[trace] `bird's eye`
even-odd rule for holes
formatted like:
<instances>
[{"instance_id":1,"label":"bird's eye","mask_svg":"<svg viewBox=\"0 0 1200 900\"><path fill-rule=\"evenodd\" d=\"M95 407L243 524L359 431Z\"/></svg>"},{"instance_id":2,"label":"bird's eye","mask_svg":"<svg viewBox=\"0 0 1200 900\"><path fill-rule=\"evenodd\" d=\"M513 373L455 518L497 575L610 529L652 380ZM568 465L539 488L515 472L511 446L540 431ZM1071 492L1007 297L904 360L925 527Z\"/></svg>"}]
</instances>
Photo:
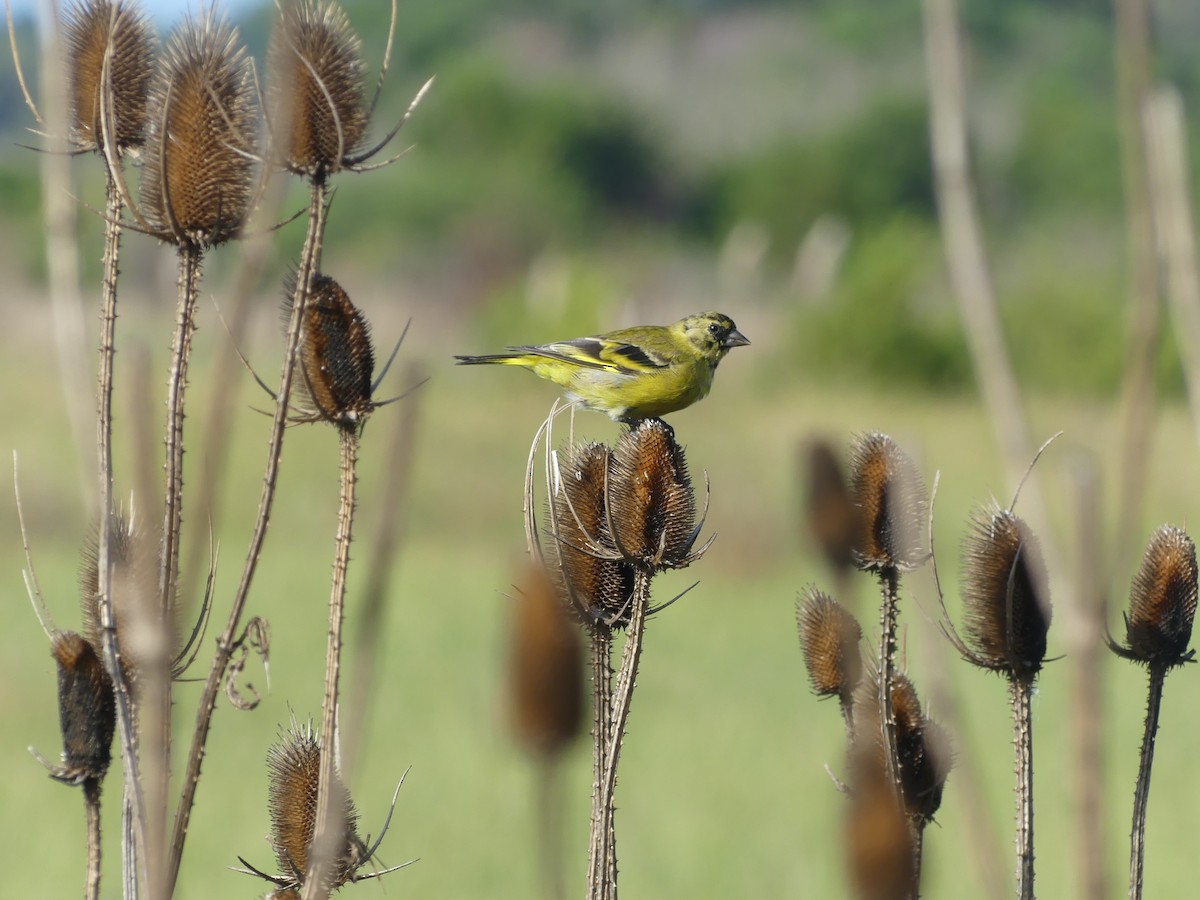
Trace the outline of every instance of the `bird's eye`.
<instances>
[{"instance_id":1,"label":"bird's eye","mask_svg":"<svg viewBox=\"0 0 1200 900\"><path fill-rule=\"evenodd\" d=\"M713 322L708 326L708 330L710 334L716 335L720 333L721 327L719 323Z\"/></svg>"}]
</instances>

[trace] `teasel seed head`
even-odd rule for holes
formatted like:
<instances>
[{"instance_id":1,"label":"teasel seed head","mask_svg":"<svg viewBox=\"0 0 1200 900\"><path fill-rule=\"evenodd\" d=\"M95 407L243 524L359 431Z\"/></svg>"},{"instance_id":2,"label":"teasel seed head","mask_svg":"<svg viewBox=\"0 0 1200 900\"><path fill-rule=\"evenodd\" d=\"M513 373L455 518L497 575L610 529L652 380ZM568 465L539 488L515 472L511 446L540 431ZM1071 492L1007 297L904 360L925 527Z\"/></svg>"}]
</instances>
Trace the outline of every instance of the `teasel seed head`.
<instances>
[{"instance_id":1,"label":"teasel seed head","mask_svg":"<svg viewBox=\"0 0 1200 900\"><path fill-rule=\"evenodd\" d=\"M150 91L150 110L142 180L142 197L147 217L164 241L204 248L222 243L236 236L250 214L255 192L253 156L257 142L252 69L236 29L210 8L198 19L189 15L169 38Z\"/></svg>"},{"instance_id":2,"label":"teasel seed head","mask_svg":"<svg viewBox=\"0 0 1200 900\"><path fill-rule=\"evenodd\" d=\"M914 462L889 436L873 432L861 436L852 447L850 489L858 515L859 536L856 542L855 555L859 568L870 571L899 570L912 568L924 560L927 553L921 548L921 532L925 517L926 497L923 482Z\"/></svg>"},{"instance_id":3,"label":"teasel seed head","mask_svg":"<svg viewBox=\"0 0 1200 900\"><path fill-rule=\"evenodd\" d=\"M1046 569L1037 541L1024 521L1011 512L994 507L978 509L973 513L963 545L963 595L966 643L971 651L967 659L980 667L1004 673L1011 679L1029 681L1036 677L1046 656L1048 631L1051 617Z\"/></svg>"},{"instance_id":4,"label":"teasel seed head","mask_svg":"<svg viewBox=\"0 0 1200 900\"><path fill-rule=\"evenodd\" d=\"M130 684L136 688L144 661L162 650L151 643L162 636L157 634L158 606L156 551L148 537L140 531L131 527L119 512L112 515L109 549L111 569L111 600L122 669ZM102 647L102 627L99 605L99 527L98 522L85 538L79 575L83 634L93 647ZM173 652L179 645L176 615L171 610L167 652Z\"/></svg>"},{"instance_id":5,"label":"teasel seed head","mask_svg":"<svg viewBox=\"0 0 1200 900\"><path fill-rule=\"evenodd\" d=\"M64 39L72 122L72 140L80 149L98 150L102 141L101 92L104 87L104 60L110 44L112 49L109 65L112 139L118 151L143 144L146 129L148 96L153 62L154 35L150 24L141 11L125 0L74 0L66 8L64 16Z\"/></svg>"},{"instance_id":6,"label":"teasel seed head","mask_svg":"<svg viewBox=\"0 0 1200 900\"><path fill-rule=\"evenodd\" d=\"M805 590L797 604L797 620L805 663L813 692L820 697L837 696L844 711L849 711L854 693L862 674L862 659L859 645L862 635L861 626L853 615L830 596L812 586Z\"/></svg>"},{"instance_id":7,"label":"teasel seed head","mask_svg":"<svg viewBox=\"0 0 1200 900\"><path fill-rule=\"evenodd\" d=\"M582 722L584 686L583 655L579 632L548 573L540 566L531 564L519 579L514 600L510 671L512 726L518 740L529 752L544 758L553 758L563 751L579 733Z\"/></svg>"},{"instance_id":8,"label":"teasel seed head","mask_svg":"<svg viewBox=\"0 0 1200 900\"><path fill-rule=\"evenodd\" d=\"M360 41L341 6L331 0L300 0L284 6L281 21L273 34L268 50L268 88L272 112L279 130L275 138L280 141L284 164L289 170L311 176L336 172L361 144L366 134L369 112L365 103L365 68Z\"/></svg>"},{"instance_id":9,"label":"teasel seed head","mask_svg":"<svg viewBox=\"0 0 1200 900\"><path fill-rule=\"evenodd\" d=\"M303 317L299 354L301 369L299 374L300 404L310 403L313 417L331 421L340 428L352 431L360 430L374 407L371 400L374 354L368 323L338 282L326 275L316 274L312 279ZM295 295L295 273L285 280L284 319L290 318L292 301Z\"/></svg>"},{"instance_id":10,"label":"teasel seed head","mask_svg":"<svg viewBox=\"0 0 1200 900\"><path fill-rule=\"evenodd\" d=\"M807 485L806 514L809 531L818 544L831 567L838 571L848 570L854 563L856 544L860 532L859 509L855 504L836 453L826 440L816 440L808 447L805 460Z\"/></svg>"},{"instance_id":11,"label":"teasel seed head","mask_svg":"<svg viewBox=\"0 0 1200 900\"><path fill-rule=\"evenodd\" d=\"M1176 527L1163 525L1154 532L1148 544L1140 567L1131 586L1129 612L1126 616L1126 646L1112 646L1121 656L1150 666L1165 669L1189 661L1195 653L1188 650L1197 604L1197 564L1194 544L1186 532Z\"/></svg>"},{"instance_id":12,"label":"teasel seed head","mask_svg":"<svg viewBox=\"0 0 1200 900\"><path fill-rule=\"evenodd\" d=\"M855 896L861 900L906 900L915 894L918 877L914 853L914 836L907 817L899 803L894 789L880 770L868 779L854 785L847 808L845 828L845 848L850 882Z\"/></svg>"},{"instance_id":13,"label":"teasel seed head","mask_svg":"<svg viewBox=\"0 0 1200 900\"><path fill-rule=\"evenodd\" d=\"M634 588L634 569L619 557L609 535L605 496L611 457L611 449L600 443L584 443L576 446L559 467L561 482L553 503L556 530L550 553L551 573L561 575L564 591L580 620L589 624L604 620L614 627L625 627L630 619L630 601Z\"/></svg>"},{"instance_id":14,"label":"teasel seed head","mask_svg":"<svg viewBox=\"0 0 1200 900\"><path fill-rule=\"evenodd\" d=\"M302 726L293 720L290 728L268 751L268 803L272 826L271 840L284 881L280 886L285 890L303 886L299 879L293 884L285 882L299 872L301 879L309 868L309 856L316 826L320 760L320 744L311 722ZM336 864L332 867L329 887L336 889L350 880L359 866L366 861L367 848L357 833L357 814L348 791L335 770L335 782L330 793L334 809L333 826L340 829Z\"/></svg>"},{"instance_id":15,"label":"teasel seed head","mask_svg":"<svg viewBox=\"0 0 1200 900\"><path fill-rule=\"evenodd\" d=\"M63 742L63 765L52 774L56 779L72 784L79 784L88 779L99 781L103 779L111 760L111 747L116 721L115 701L112 682L92 644L75 632L55 632L52 641L51 650L57 664L59 716Z\"/></svg>"},{"instance_id":16,"label":"teasel seed head","mask_svg":"<svg viewBox=\"0 0 1200 900\"><path fill-rule=\"evenodd\" d=\"M892 709L895 725L898 771L906 814L921 826L930 821L940 806L944 785L953 761L949 740L943 728L924 714L915 687L907 676L897 673L892 684ZM854 732L850 753L851 787L873 779L886 772L879 700L879 672L873 671L862 681L855 695Z\"/></svg>"},{"instance_id":17,"label":"teasel seed head","mask_svg":"<svg viewBox=\"0 0 1200 900\"><path fill-rule=\"evenodd\" d=\"M695 535L696 513L694 493L682 448L676 443L672 429L659 419L645 419L622 434L613 452L609 473L608 501L617 547L633 561L656 569L687 566Z\"/></svg>"}]
</instances>

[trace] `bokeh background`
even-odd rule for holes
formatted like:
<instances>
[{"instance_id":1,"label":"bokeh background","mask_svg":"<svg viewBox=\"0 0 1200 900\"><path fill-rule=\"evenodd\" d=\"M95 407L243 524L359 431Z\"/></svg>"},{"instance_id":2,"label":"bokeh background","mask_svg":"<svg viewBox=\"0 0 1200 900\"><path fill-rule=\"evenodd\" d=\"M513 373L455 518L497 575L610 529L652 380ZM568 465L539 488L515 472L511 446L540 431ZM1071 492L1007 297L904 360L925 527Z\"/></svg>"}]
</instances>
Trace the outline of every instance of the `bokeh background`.
<instances>
[{"instance_id":1,"label":"bokeh background","mask_svg":"<svg viewBox=\"0 0 1200 900\"><path fill-rule=\"evenodd\" d=\"M382 858L419 863L355 894L526 899L537 892L532 771L505 732L504 683L509 585L522 552L521 487L528 445L555 392L522 373L454 368L451 356L722 309L754 343L726 359L710 399L671 418L694 470L711 476L713 549L695 568L656 584L663 599L699 578L700 586L650 625L617 795L622 888L633 897L846 897L840 846L841 799L823 767L840 770L844 739L837 709L809 695L794 627L794 597L807 583L832 584L803 527L803 448L818 434L841 446L866 429L890 432L940 484L935 530L949 607L957 612L958 547L970 507L1009 493L945 271L931 173L920 5L912 0L622 2L406 0L375 130L380 135L430 74L438 81L399 140L410 152L384 172L339 177L323 262L371 319L381 353L413 322L384 393L400 393L418 378L412 467L364 753L351 785L367 832L378 831L396 780L411 765ZM1131 317L1111 5L1103 0L965 0L972 160L1008 348L1038 441L1063 430L1039 468L1059 544L1072 549L1080 528L1070 473L1085 458L1101 472L1101 534L1115 534L1120 399ZM40 582L60 626L77 624L79 547L89 526L98 287L103 183L94 159L75 159L81 301L56 312L47 299L39 154L8 55L0 53L0 445L19 453L22 496ZM290 715L319 717L328 583L337 495L337 445L328 428L302 427L288 436L280 497L250 609L272 621L271 691L253 713L218 708L178 896L258 896L264 886L226 869L239 855L268 864L265 750ZM78 794L48 780L25 746L58 752L53 663L24 596L16 505L0 499L0 767L0 848L7 896L73 896L81 883L83 819ZM233 246L208 261L193 381L189 482L195 483L214 372L235 369L231 463L220 493L215 621L223 621L251 530L269 421L252 409L267 404L234 355L213 308L228 302L242 251ZM174 256L145 237L126 236L118 356L118 487L127 497L146 468L144 433L157 451L174 297ZM933 583L923 572L908 581L902 611L905 662L919 690L946 672L963 710L957 753L972 757L1001 853L1011 847L1011 748L1004 683L953 660L921 611L933 614ZM1197 872L1196 675L1190 668L1168 680L1147 841L1147 897L1194 897ZM1044 897L1076 895L1070 658L1049 665L1035 702L1038 884ZM1128 529L1142 542L1161 521L1187 526L1200 504L1200 474L1170 317L1158 345L1146 500ZM1122 894L1145 676L1124 662L1103 660L1104 808L1111 896ZM1198 149L1200 7L1186 0L1154 2L1152 73L1181 89ZM966 812L952 772L938 823L926 836L927 898L979 895L965 831ZM279 278L299 250L301 222L274 234L243 350L269 383L279 366ZM365 431L358 558L368 563L399 409L384 408ZM581 743L566 767L566 845L582 891L591 755ZM387 3L350 0L345 4L375 66L386 42ZM1116 630L1138 548L1123 548L1124 570L1094 561ZM231 9L253 54L261 60L273 7L241 1ZM29 5L17 7L16 33L31 74L39 56ZM176 691L178 734L187 733L199 685ZM575 425L584 436L610 439L616 426L586 414ZM872 622L873 585L864 577L850 601ZM118 845L106 844L106 896L116 896ZM164 34L184 6L161 1L150 8ZM205 515L193 506L186 527L205 529ZM1066 651L1052 626L1051 654Z\"/></svg>"}]
</instances>

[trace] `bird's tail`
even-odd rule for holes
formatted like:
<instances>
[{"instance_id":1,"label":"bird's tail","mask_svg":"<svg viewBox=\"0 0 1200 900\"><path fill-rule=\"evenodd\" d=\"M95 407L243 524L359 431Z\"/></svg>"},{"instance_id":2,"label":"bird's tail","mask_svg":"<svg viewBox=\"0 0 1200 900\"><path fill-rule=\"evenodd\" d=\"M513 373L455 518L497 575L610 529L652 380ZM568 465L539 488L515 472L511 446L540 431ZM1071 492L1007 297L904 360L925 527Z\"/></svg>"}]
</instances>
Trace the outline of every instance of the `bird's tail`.
<instances>
[{"instance_id":1,"label":"bird's tail","mask_svg":"<svg viewBox=\"0 0 1200 900\"><path fill-rule=\"evenodd\" d=\"M529 362L526 354L520 353L503 353L495 354L474 356L464 355L457 355L454 357L458 365L470 365L493 364L528 366Z\"/></svg>"}]
</instances>

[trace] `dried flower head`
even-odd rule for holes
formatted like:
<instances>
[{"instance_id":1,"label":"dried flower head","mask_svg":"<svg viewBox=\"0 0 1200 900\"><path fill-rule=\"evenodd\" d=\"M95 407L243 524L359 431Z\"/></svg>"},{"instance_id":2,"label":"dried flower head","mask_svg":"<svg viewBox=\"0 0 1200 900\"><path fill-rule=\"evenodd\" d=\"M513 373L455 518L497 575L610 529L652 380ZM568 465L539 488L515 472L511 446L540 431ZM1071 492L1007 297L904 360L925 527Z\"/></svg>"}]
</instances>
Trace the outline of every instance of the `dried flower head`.
<instances>
[{"instance_id":1,"label":"dried flower head","mask_svg":"<svg viewBox=\"0 0 1200 900\"><path fill-rule=\"evenodd\" d=\"M862 635L861 627L854 616L831 597L812 586L803 593L797 605L797 620L805 663L813 692L821 697L838 696L844 710L849 709L853 694L862 675L862 660L859 645Z\"/></svg>"},{"instance_id":2,"label":"dried flower head","mask_svg":"<svg viewBox=\"0 0 1200 900\"><path fill-rule=\"evenodd\" d=\"M170 37L151 88L149 125L142 178L143 203L149 221L163 240L202 247L223 243L236 235L250 214L254 196L254 157L256 138L252 69L236 29L209 7L199 19L189 15Z\"/></svg>"},{"instance_id":3,"label":"dried flower head","mask_svg":"<svg viewBox=\"0 0 1200 900\"><path fill-rule=\"evenodd\" d=\"M629 558L654 568L686 566L695 536L696 514L694 494L682 448L676 443L672 429L660 419L645 419L622 435L613 451L609 477L608 501L617 545Z\"/></svg>"},{"instance_id":4,"label":"dried flower head","mask_svg":"<svg viewBox=\"0 0 1200 900\"><path fill-rule=\"evenodd\" d=\"M298 403L310 405L313 417L329 420L341 428L355 431L361 428L374 407L371 400L374 353L368 323L341 286L331 277L317 274L313 277L304 311L299 351L300 371ZM289 319L295 291L295 273L285 280L284 318Z\"/></svg>"},{"instance_id":5,"label":"dried flower head","mask_svg":"<svg viewBox=\"0 0 1200 900\"><path fill-rule=\"evenodd\" d=\"M63 763L52 774L57 779L73 785L89 779L99 781L104 777L111 760L111 747L116 721L115 702L112 683L92 644L75 632L58 632L53 637L51 650L57 664L59 716L63 742Z\"/></svg>"},{"instance_id":6,"label":"dried flower head","mask_svg":"<svg viewBox=\"0 0 1200 900\"><path fill-rule=\"evenodd\" d=\"M854 564L854 553L860 531L859 510L852 497L836 453L824 439L811 442L806 455L807 483L806 514L809 531L817 542L830 565L837 570L848 570Z\"/></svg>"},{"instance_id":7,"label":"dried flower head","mask_svg":"<svg viewBox=\"0 0 1200 900\"><path fill-rule=\"evenodd\" d=\"M124 0L73 0L64 11L64 39L72 122L72 139L81 149L97 150L102 142L101 96L105 86L105 58L111 48L108 64L108 101L111 105L112 140L118 151L143 144L147 120L147 100L152 69L154 38L152 28L142 12Z\"/></svg>"},{"instance_id":8,"label":"dried flower head","mask_svg":"<svg viewBox=\"0 0 1200 900\"><path fill-rule=\"evenodd\" d=\"M860 569L877 571L904 569L918 565L926 557L921 545L921 531L925 514L926 497L923 482L914 462L890 437L873 431L860 437L852 447L850 489L858 515L859 536L856 545L855 555Z\"/></svg>"},{"instance_id":9,"label":"dried flower head","mask_svg":"<svg viewBox=\"0 0 1200 900\"><path fill-rule=\"evenodd\" d=\"M593 622L600 618L611 620L611 624L619 627L628 624L634 584L634 569L618 557L609 535L605 496L611 453L607 446L597 443L578 444L560 466L561 483L553 501L555 532L552 548L553 571L560 571L572 607L584 622Z\"/></svg>"},{"instance_id":10,"label":"dried flower head","mask_svg":"<svg viewBox=\"0 0 1200 900\"><path fill-rule=\"evenodd\" d=\"M364 65L360 41L341 6L330 0L301 0L284 6L281 20L274 32L268 50L268 89L284 163L290 171L311 175L336 172L363 142L370 115L364 101Z\"/></svg>"},{"instance_id":11,"label":"dried flower head","mask_svg":"<svg viewBox=\"0 0 1200 900\"><path fill-rule=\"evenodd\" d=\"M517 739L531 752L544 757L556 756L578 735L582 721L584 684L582 648L578 631L545 569L531 564L521 577L514 600L510 671L512 724Z\"/></svg>"},{"instance_id":12,"label":"dried flower head","mask_svg":"<svg viewBox=\"0 0 1200 900\"><path fill-rule=\"evenodd\" d=\"M1005 673L1012 679L1032 680L1041 668L1046 654L1048 630L1051 616L1045 566L1036 540L1025 522L1009 511L991 507L974 511L963 545L963 595L966 641L970 648L969 661L982 667Z\"/></svg>"},{"instance_id":13,"label":"dried flower head","mask_svg":"<svg viewBox=\"0 0 1200 900\"><path fill-rule=\"evenodd\" d=\"M277 882L284 890L301 887L309 866L309 857L316 823L320 760L320 744L310 721L302 726L293 720L290 729L268 750L269 789L268 803L272 826L272 841L282 876ZM339 829L337 861L331 873L330 889L340 887L351 879L359 866L366 861L367 848L357 834L357 816L348 791L335 770L331 801L335 810L334 821Z\"/></svg>"},{"instance_id":14,"label":"dried flower head","mask_svg":"<svg viewBox=\"0 0 1200 900\"><path fill-rule=\"evenodd\" d=\"M1165 524L1157 529L1151 537L1130 592L1130 610L1126 617L1126 647L1113 647L1122 656L1152 666L1166 668L1183 663L1194 656L1188 650L1197 604L1197 564L1194 544L1185 531Z\"/></svg>"},{"instance_id":15,"label":"dried flower head","mask_svg":"<svg viewBox=\"0 0 1200 900\"><path fill-rule=\"evenodd\" d=\"M918 876L914 854L913 834L904 811L899 807L895 791L880 771L874 776L855 785L848 804L845 828L845 849L850 881L856 897L866 900L906 900L915 894Z\"/></svg>"},{"instance_id":16,"label":"dried flower head","mask_svg":"<svg viewBox=\"0 0 1200 900\"><path fill-rule=\"evenodd\" d=\"M121 514L113 513L109 541L112 605L123 671L131 684L136 684L144 662L159 655L158 603L156 553L147 536L131 526ZM79 575L83 634L93 647L101 647L102 632L99 605L99 527L98 522L85 538ZM168 652L174 651L180 643L173 611L169 623Z\"/></svg>"},{"instance_id":17,"label":"dried flower head","mask_svg":"<svg viewBox=\"0 0 1200 900\"><path fill-rule=\"evenodd\" d=\"M914 686L908 676L897 674L892 683L892 711L895 722L896 747L899 778L907 815L920 825L930 820L940 806L943 788L953 760L949 742L944 729L924 714ZM871 780L886 771L879 700L879 672L871 671L870 677L863 679L855 695L853 740L850 755L852 785Z\"/></svg>"}]
</instances>

